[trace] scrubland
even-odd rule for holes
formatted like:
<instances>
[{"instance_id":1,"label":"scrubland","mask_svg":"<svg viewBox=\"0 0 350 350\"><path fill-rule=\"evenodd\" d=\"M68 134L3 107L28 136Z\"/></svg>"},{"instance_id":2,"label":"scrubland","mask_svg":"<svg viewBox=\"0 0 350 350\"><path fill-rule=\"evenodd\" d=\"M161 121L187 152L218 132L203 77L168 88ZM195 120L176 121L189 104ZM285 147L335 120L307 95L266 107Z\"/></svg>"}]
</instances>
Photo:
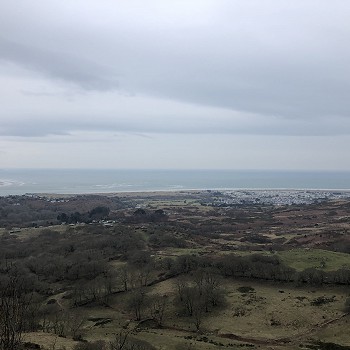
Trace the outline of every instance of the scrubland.
<instances>
[{"instance_id":1,"label":"scrubland","mask_svg":"<svg viewBox=\"0 0 350 350\"><path fill-rule=\"evenodd\" d=\"M168 193L139 193L96 196L14 196L1 198L0 261L0 349L38 348L55 350L134 349L309 349L349 349L350 345L348 328L350 305L350 201L343 200L284 206L253 204L219 206L213 205L220 193L207 191L187 191Z\"/></svg>"}]
</instances>

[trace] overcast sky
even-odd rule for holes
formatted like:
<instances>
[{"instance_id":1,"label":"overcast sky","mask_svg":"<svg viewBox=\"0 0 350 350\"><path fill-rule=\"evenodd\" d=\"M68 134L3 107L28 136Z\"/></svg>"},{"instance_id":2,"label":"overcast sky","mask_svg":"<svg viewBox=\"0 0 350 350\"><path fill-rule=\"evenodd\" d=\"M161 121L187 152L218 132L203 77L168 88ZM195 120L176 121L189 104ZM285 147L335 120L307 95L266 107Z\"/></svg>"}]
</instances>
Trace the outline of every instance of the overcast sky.
<instances>
[{"instance_id":1,"label":"overcast sky","mask_svg":"<svg viewBox=\"0 0 350 350\"><path fill-rule=\"evenodd\" d=\"M173 1L157 0L0 0L0 168L121 168L306 169L350 170L350 20L350 1L346 0L179 0Z\"/></svg>"}]
</instances>

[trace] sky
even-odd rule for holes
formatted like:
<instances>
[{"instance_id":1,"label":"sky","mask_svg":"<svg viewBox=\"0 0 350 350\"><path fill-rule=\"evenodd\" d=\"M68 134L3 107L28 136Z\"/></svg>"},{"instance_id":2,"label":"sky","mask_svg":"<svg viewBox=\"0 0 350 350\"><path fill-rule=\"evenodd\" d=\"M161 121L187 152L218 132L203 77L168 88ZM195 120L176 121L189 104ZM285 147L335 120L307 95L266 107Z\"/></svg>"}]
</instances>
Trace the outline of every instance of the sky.
<instances>
[{"instance_id":1,"label":"sky","mask_svg":"<svg viewBox=\"0 0 350 350\"><path fill-rule=\"evenodd\" d=\"M0 0L0 168L78 168L217 169L350 170L350 44L350 0L179 0L175 1L153 0Z\"/></svg>"}]
</instances>

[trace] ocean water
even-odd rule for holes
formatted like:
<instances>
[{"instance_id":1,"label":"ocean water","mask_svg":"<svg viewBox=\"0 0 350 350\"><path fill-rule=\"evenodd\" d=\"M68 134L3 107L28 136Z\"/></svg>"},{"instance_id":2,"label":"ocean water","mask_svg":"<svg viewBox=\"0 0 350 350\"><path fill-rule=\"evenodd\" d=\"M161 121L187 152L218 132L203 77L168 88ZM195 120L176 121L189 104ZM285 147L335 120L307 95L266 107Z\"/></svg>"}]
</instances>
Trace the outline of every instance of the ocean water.
<instances>
[{"instance_id":1,"label":"ocean water","mask_svg":"<svg viewBox=\"0 0 350 350\"><path fill-rule=\"evenodd\" d=\"M199 189L311 189L350 190L350 172L330 172L284 171L208 170L127 170L53 169L0 169L0 196L15 195L20 195L28 193L47 193L68 194L121 192Z\"/></svg>"}]
</instances>

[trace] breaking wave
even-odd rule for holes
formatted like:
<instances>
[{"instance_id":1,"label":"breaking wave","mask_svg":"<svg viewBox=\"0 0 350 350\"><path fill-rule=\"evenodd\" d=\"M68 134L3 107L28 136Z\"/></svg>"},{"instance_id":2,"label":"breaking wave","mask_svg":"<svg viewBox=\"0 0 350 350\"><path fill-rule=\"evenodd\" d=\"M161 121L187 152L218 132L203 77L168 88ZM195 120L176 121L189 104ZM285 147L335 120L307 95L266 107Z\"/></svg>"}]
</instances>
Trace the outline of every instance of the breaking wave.
<instances>
[{"instance_id":1,"label":"breaking wave","mask_svg":"<svg viewBox=\"0 0 350 350\"><path fill-rule=\"evenodd\" d=\"M0 187L19 187L24 185L26 183L17 181L14 180L0 179Z\"/></svg>"}]
</instances>

